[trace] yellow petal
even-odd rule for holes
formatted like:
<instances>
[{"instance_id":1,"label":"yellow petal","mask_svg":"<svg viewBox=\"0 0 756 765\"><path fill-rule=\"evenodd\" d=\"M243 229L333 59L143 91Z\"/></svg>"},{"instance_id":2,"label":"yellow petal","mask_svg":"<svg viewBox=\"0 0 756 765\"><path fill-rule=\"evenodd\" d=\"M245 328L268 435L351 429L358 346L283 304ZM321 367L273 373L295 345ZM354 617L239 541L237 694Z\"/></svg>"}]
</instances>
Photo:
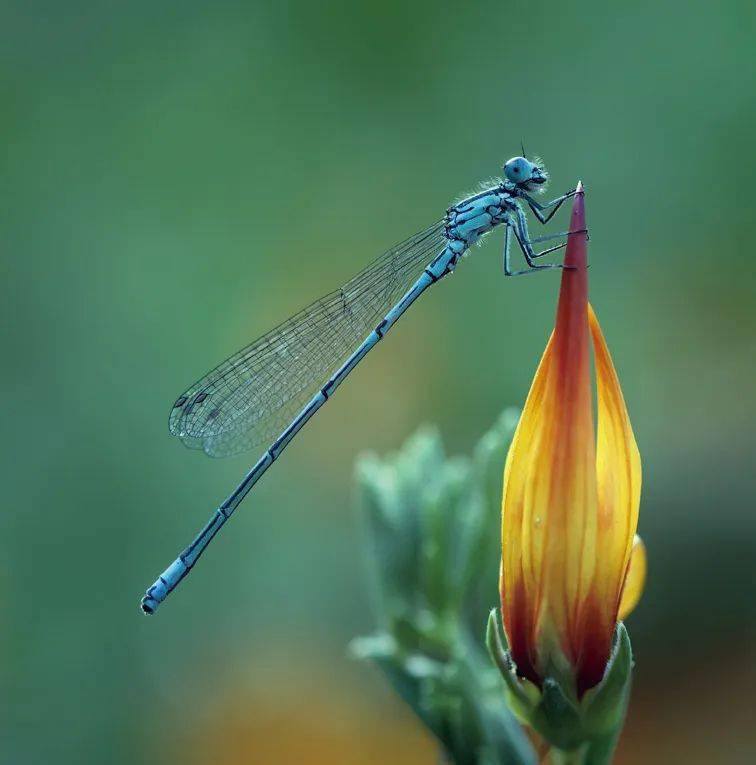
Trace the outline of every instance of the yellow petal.
<instances>
[{"instance_id":1,"label":"yellow petal","mask_svg":"<svg viewBox=\"0 0 756 765\"><path fill-rule=\"evenodd\" d=\"M617 375L595 314L589 304L589 320L593 341L596 372L598 422L597 427L596 474L598 489L598 520L597 557L595 577L598 600L610 608L617 608L628 568L633 541L637 527L641 485L641 461Z\"/></svg>"},{"instance_id":2,"label":"yellow petal","mask_svg":"<svg viewBox=\"0 0 756 765\"><path fill-rule=\"evenodd\" d=\"M647 558L645 546L640 537L635 535L628 569L622 593L619 610L618 620L622 621L633 611L640 599L644 588L647 569Z\"/></svg>"}]
</instances>

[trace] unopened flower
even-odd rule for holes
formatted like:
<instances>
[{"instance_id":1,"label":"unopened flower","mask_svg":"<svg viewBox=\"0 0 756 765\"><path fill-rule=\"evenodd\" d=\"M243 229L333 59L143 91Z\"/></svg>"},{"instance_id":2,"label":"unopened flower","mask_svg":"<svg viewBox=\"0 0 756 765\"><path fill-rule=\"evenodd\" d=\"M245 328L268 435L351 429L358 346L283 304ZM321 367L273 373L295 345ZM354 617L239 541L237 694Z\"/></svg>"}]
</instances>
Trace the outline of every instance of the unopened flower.
<instances>
[{"instance_id":1,"label":"unopened flower","mask_svg":"<svg viewBox=\"0 0 756 765\"><path fill-rule=\"evenodd\" d=\"M636 533L641 485L641 462L618 379L597 319L588 302L587 235L572 234L567 247L555 328L539 365L505 464L502 516L502 563L500 583L503 621L517 674L540 686L547 676L569 681L577 698L601 681L611 650L616 624L638 603L645 573L645 551ZM570 230L585 230L583 193L575 198ZM597 401L597 425L594 429L590 341L594 352Z\"/></svg>"}]
</instances>

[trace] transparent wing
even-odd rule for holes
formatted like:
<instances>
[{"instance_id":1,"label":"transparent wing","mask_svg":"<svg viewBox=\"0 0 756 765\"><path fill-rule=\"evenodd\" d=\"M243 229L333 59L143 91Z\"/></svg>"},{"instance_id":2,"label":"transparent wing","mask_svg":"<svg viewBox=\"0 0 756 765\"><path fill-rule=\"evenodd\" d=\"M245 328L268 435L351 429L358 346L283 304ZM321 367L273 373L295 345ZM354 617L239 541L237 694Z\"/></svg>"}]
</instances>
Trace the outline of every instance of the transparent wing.
<instances>
[{"instance_id":1,"label":"transparent wing","mask_svg":"<svg viewBox=\"0 0 756 765\"><path fill-rule=\"evenodd\" d=\"M315 392L340 365L406 291L445 243L444 221L440 221L385 253L340 288L326 295L230 357L183 392L174 403L169 419L169 430L191 448L201 448L210 456L227 456L247 450L277 435Z\"/></svg>"}]
</instances>

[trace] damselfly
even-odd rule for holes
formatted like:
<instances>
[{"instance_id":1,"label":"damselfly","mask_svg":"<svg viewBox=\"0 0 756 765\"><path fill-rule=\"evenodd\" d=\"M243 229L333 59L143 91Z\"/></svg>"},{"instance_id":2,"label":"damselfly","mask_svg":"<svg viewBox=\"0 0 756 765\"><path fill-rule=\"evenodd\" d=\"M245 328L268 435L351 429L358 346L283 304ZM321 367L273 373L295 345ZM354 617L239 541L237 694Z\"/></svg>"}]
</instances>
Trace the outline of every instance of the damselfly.
<instances>
[{"instance_id":1,"label":"damselfly","mask_svg":"<svg viewBox=\"0 0 756 765\"><path fill-rule=\"evenodd\" d=\"M201 554L253 486L359 362L382 339L397 320L426 289L453 271L465 252L496 226L505 225L503 253L504 274L513 276L544 269L559 268L559 264L538 264L535 260L564 246L565 242L536 253L533 244L580 232L563 232L530 240L523 201L542 225L549 221L566 199L581 191L581 186L542 205L530 195L548 179L544 167L521 156L505 162L502 181L450 207L443 219L386 252L343 286L320 299L223 362L180 395L174 403L169 420L170 431L190 447L203 449L210 456L228 456L269 440L279 434L233 492L216 511L194 540L148 589L140 604L145 613L151 614L194 566ZM529 268L514 272L510 269L510 240L513 233Z\"/></svg>"}]
</instances>

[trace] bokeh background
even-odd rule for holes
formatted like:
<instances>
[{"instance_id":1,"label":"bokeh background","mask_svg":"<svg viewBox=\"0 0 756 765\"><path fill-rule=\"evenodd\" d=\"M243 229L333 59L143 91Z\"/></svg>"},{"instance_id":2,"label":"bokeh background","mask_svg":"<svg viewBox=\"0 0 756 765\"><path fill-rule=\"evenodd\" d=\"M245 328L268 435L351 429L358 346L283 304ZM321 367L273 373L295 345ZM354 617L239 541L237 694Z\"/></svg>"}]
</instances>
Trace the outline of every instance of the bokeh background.
<instances>
[{"instance_id":1,"label":"bokeh background","mask_svg":"<svg viewBox=\"0 0 756 765\"><path fill-rule=\"evenodd\" d=\"M592 297L615 357L644 460L644 490L640 526L651 556L647 595L629 623L638 662L634 697L618 763L751 763L755 757L754 445L756 349L754 237L755 10L752 2L433 2L47 2L0 4L0 303L3 511L0 517L0 761L4 763L435 763L434 744L374 671L347 658L347 641L372 627L352 477L357 453L395 449L421 422L439 423L450 453L466 453L506 405L521 405L553 319L558 276L503 279L498 233L416 306L265 477L195 572L154 619L143 618L137 607L143 590L191 538L257 455L215 461L182 448L167 435L167 411L178 392L216 362L351 275L383 250L439 217L453 199L495 173L520 144L546 158L558 194L582 178L588 188ZM563 230L568 216L559 215L549 229Z\"/></svg>"}]
</instances>

